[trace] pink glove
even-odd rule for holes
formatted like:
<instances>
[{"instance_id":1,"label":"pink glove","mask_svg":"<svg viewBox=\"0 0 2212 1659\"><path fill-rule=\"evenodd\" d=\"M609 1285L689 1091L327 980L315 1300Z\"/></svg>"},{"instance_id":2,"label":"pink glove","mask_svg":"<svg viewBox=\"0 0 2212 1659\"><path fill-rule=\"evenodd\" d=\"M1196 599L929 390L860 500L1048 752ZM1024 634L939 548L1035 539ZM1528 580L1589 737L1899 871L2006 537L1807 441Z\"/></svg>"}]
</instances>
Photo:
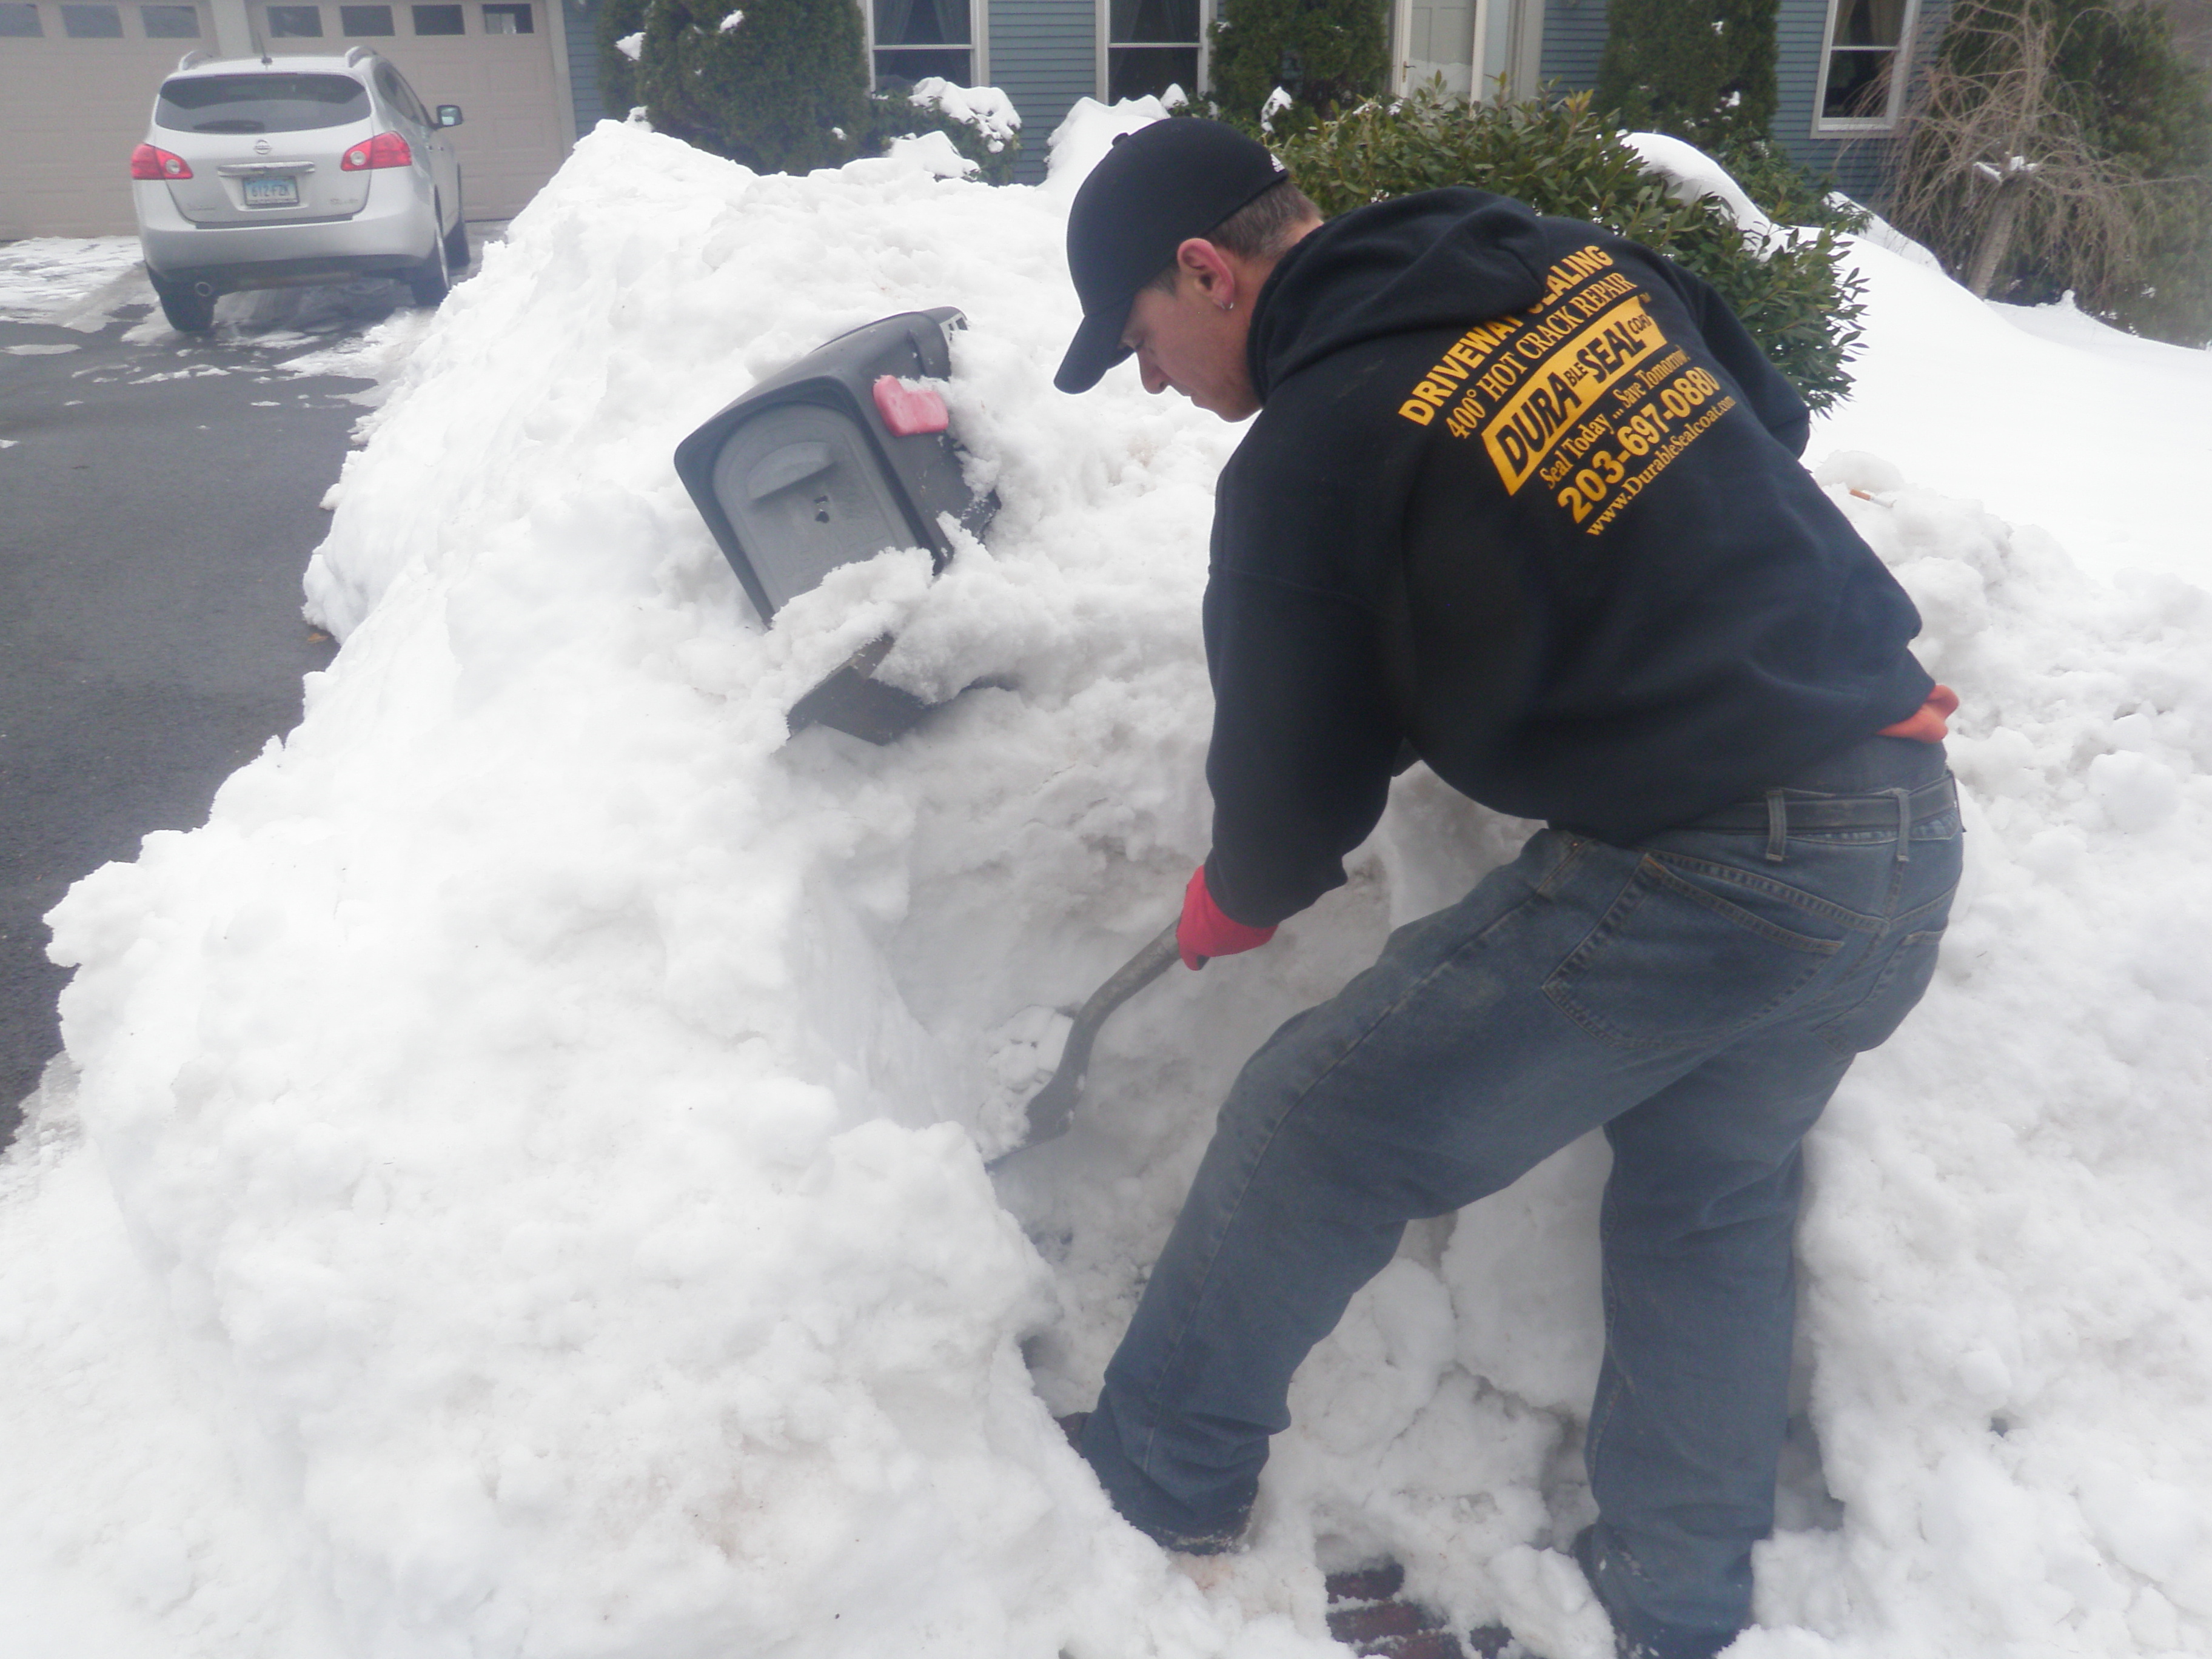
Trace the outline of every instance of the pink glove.
<instances>
[{"instance_id":1,"label":"pink glove","mask_svg":"<svg viewBox=\"0 0 2212 1659\"><path fill-rule=\"evenodd\" d=\"M1210 957L1241 953L1267 943L1276 933L1275 927L1256 927L1234 921L1218 907L1206 885L1202 864L1188 883L1182 915L1176 928L1176 939L1183 965L1194 970L1202 968Z\"/></svg>"}]
</instances>

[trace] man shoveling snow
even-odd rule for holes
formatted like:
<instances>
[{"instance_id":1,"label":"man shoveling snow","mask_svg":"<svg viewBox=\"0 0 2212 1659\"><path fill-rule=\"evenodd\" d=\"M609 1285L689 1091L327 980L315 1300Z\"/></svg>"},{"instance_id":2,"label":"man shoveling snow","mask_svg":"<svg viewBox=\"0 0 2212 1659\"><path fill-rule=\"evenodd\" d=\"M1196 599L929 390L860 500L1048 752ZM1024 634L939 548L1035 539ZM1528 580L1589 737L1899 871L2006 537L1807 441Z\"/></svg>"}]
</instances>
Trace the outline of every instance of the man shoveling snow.
<instances>
[{"instance_id":1,"label":"man shoveling snow","mask_svg":"<svg viewBox=\"0 0 2212 1659\"><path fill-rule=\"evenodd\" d=\"M1787 1399L1802 1140L1856 1054L1885 1040L1925 988L1960 871L1960 818L1941 741L1954 699L1907 653L1919 618L1905 593L1798 463L1808 413L1716 295L1670 263L1607 232L1468 189L1427 191L1322 222L1264 149L1219 125L1175 119L1128 135L1085 180L1069 217L1068 258L1085 317L1055 381L1077 392L1133 353L1148 391L1176 390L1227 421L1260 416L1219 479L1204 623L1217 710L1206 771L1216 806L1212 851L1189 882L1178 935L1187 965L1249 949L1344 878L1342 860L1377 823L1397 763L1415 756L1468 797L1549 826L1455 905L1397 931L1372 969L1278 1030L1244 1067L1079 1443L1121 1514L1172 1549L1217 1553L1237 1542L1297 1366L1395 1250L1405 1224L1493 1194L1591 1127L1604 1127L1615 1158L1603 1212L1607 1347L1586 1444L1599 1519L1573 1547L1627 1654L1705 1659L1749 1622L1752 1545L1769 1532Z\"/></svg>"}]
</instances>

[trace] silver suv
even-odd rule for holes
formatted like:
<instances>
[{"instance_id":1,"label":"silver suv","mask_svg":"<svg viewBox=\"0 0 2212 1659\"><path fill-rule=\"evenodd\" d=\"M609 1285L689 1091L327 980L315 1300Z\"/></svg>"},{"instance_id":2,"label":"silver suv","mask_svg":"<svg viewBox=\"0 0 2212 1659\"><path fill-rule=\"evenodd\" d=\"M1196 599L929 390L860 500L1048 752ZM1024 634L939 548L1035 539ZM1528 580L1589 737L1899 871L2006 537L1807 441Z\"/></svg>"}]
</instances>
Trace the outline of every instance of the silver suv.
<instances>
[{"instance_id":1,"label":"silver suv","mask_svg":"<svg viewBox=\"0 0 2212 1659\"><path fill-rule=\"evenodd\" d=\"M134 203L145 264L167 320L180 331L206 331L220 294L380 273L405 280L417 305L436 305L469 258L459 166L444 129L461 125L462 110L448 104L429 113L392 64L360 46L343 56L200 61L189 54L160 88L149 133L131 158Z\"/></svg>"}]
</instances>

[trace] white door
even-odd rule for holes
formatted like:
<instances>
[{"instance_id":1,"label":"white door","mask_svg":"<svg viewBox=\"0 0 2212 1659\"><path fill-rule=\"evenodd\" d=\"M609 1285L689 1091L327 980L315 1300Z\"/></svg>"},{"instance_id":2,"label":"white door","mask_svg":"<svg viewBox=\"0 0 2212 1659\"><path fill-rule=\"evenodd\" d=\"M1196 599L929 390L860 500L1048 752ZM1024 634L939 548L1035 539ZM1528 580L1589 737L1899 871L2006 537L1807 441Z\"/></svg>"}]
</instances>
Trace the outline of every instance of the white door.
<instances>
[{"instance_id":1,"label":"white door","mask_svg":"<svg viewBox=\"0 0 2212 1659\"><path fill-rule=\"evenodd\" d=\"M1396 18L1401 46L1398 55L1399 92L1409 93L1429 86L1440 76L1446 92L1463 98L1470 95L1475 0L1400 0Z\"/></svg>"},{"instance_id":2,"label":"white door","mask_svg":"<svg viewBox=\"0 0 2212 1659\"><path fill-rule=\"evenodd\" d=\"M1498 96L1502 79L1507 97L1533 98L1538 92L1545 0L1399 0L1394 18L1400 46L1396 57L1397 91L1411 92L1440 76L1448 94L1487 100Z\"/></svg>"}]
</instances>

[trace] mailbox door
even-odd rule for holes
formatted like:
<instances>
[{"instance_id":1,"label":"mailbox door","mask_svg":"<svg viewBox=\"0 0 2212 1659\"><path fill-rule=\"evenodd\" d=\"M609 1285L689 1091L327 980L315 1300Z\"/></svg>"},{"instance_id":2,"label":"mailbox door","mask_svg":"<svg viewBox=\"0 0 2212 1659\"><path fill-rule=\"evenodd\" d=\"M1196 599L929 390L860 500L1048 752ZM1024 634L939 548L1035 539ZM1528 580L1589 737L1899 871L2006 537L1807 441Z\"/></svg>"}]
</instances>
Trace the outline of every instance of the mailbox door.
<instances>
[{"instance_id":1,"label":"mailbox door","mask_svg":"<svg viewBox=\"0 0 2212 1659\"><path fill-rule=\"evenodd\" d=\"M771 404L738 426L724 442L713 467L712 485L772 611L816 586L831 568L873 557L884 549L911 544L915 539L906 513L887 488L865 434L840 410L805 402Z\"/></svg>"}]
</instances>

